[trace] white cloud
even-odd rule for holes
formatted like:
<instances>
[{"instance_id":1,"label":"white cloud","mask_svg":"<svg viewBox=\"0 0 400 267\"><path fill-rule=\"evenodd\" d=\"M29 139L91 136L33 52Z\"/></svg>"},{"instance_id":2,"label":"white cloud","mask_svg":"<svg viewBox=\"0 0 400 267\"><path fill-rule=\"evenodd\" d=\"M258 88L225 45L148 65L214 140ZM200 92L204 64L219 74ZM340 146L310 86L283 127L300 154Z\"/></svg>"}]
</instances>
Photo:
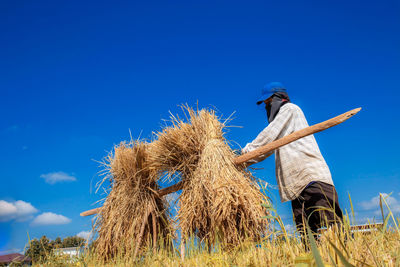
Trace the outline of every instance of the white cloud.
<instances>
[{"instance_id":1,"label":"white cloud","mask_svg":"<svg viewBox=\"0 0 400 267\"><path fill-rule=\"evenodd\" d=\"M369 216L365 217L361 217L360 219L357 219L357 224L370 224L380 222L382 222L381 216L378 216L374 217L376 216L371 217L373 216ZM379 215L380 215L380 211L376 211L373 213L379 212Z\"/></svg>"},{"instance_id":2,"label":"white cloud","mask_svg":"<svg viewBox=\"0 0 400 267\"><path fill-rule=\"evenodd\" d=\"M31 218L34 213L38 212L38 210L29 203L21 200L16 201L12 202L8 202L3 200L0 200L0 222L10 221L12 220L19 221L17 222L25 221Z\"/></svg>"},{"instance_id":3,"label":"white cloud","mask_svg":"<svg viewBox=\"0 0 400 267\"><path fill-rule=\"evenodd\" d=\"M54 172L40 175L41 178L45 179L46 183L53 184L57 183L58 182L72 181L76 181L77 180L76 177L66 174L68 173L63 172L59 171L61 172Z\"/></svg>"},{"instance_id":4,"label":"white cloud","mask_svg":"<svg viewBox=\"0 0 400 267\"><path fill-rule=\"evenodd\" d=\"M381 214L380 201L380 195L374 197L367 201L361 202L360 205L364 210L374 210L374 214L376 215L380 215ZM390 196L386 193L381 193L382 197L384 198L390 209L394 214L400 213L400 202L394 197L392 195ZM385 214L387 210L386 206L382 200L382 205L384 209Z\"/></svg>"},{"instance_id":5,"label":"white cloud","mask_svg":"<svg viewBox=\"0 0 400 267\"><path fill-rule=\"evenodd\" d=\"M77 236L85 239L88 240L92 237L92 232L90 231L82 231L77 234L75 235Z\"/></svg>"},{"instance_id":6,"label":"white cloud","mask_svg":"<svg viewBox=\"0 0 400 267\"><path fill-rule=\"evenodd\" d=\"M177 212L179 209L180 204L178 200L180 195L176 192L169 194L165 196L165 200L167 201L169 207Z\"/></svg>"},{"instance_id":7,"label":"white cloud","mask_svg":"<svg viewBox=\"0 0 400 267\"><path fill-rule=\"evenodd\" d=\"M165 200L169 203L170 206L173 206L175 204L179 197L179 194L176 192L169 194L165 196Z\"/></svg>"},{"instance_id":8,"label":"white cloud","mask_svg":"<svg viewBox=\"0 0 400 267\"><path fill-rule=\"evenodd\" d=\"M71 219L68 218L62 215L57 214L50 212L44 212L36 217L32 222L31 224L34 226L47 225L54 225L67 224L71 222Z\"/></svg>"},{"instance_id":9,"label":"white cloud","mask_svg":"<svg viewBox=\"0 0 400 267\"><path fill-rule=\"evenodd\" d=\"M378 208L380 208L380 195L378 195L367 201L361 202L360 205L364 210L370 210ZM385 199L389 206L390 205L394 205L398 203L398 202L394 197L390 196L389 197L387 193L381 193L381 194Z\"/></svg>"}]
</instances>

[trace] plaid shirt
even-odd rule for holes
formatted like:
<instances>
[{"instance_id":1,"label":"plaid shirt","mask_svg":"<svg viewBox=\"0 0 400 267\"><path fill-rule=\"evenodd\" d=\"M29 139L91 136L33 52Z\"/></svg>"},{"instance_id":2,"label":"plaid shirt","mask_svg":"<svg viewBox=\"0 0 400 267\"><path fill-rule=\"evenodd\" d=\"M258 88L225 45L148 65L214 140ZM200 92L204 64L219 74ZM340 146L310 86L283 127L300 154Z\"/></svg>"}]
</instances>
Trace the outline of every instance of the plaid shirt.
<instances>
[{"instance_id":1,"label":"plaid shirt","mask_svg":"<svg viewBox=\"0 0 400 267\"><path fill-rule=\"evenodd\" d=\"M284 202L297 198L303 190L310 182L319 181L333 185L330 171L321 153L313 135L309 135L290 143L252 161L252 163L260 162L270 155L275 151L276 175L281 201ZM282 106L279 112L273 121L250 143L243 148L242 153L247 153L278 139L309 126L301 109L295 104L289 103Z\"/></svg>"}]
</instances>

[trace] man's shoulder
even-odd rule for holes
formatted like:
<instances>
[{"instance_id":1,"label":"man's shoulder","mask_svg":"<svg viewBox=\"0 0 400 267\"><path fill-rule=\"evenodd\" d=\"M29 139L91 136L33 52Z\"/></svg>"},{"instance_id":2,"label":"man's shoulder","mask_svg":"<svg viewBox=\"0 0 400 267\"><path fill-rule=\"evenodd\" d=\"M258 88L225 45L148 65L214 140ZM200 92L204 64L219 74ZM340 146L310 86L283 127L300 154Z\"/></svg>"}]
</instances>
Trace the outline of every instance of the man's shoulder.
<instances>
[{"instance_id":1,"label":"man's shoulder","mask_svg":"<svg viewBox=\"0 0 400 267\"><path fill-rule=\"evenodd\" d=\"M302 112L301 111L300 107L295 104L291 103L288 103L284 105L283 104L282 109L286 109L292 111L297 111L298 113L298 111Z\"/></svg>"}]
</instances>

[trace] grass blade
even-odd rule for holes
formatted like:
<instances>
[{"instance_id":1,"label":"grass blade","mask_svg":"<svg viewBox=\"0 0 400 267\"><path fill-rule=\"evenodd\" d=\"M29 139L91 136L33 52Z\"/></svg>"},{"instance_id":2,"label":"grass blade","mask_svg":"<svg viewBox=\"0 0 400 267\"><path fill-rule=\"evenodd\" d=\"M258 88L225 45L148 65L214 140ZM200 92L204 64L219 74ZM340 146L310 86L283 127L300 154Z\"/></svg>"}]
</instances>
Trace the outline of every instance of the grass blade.
<instances>
[{"instance_id":1,"label":"grass blade","mask_svg":"<svg viewBox=\"0 0 400 267\"><path fill-rule=\"evenodd\" d=\"M399 234L400 234L400 230L396 222L396 219L395 219L391 210L386 200L386 198L387 198L392 194L390 194L385 197L381 194L380 195L380 200L383 201L389 212L389 214L392 219L396 229ZM382 206L381 204L382 214L383 216L383 211Z\"/></svg>"},{"instance_id":2,"label":"grass blade","mask_svg":"<svg viewBox=\"0 0 400 267\"><path fill-rule=\"evenodd\" d=\"M352 224L355 224L355 214L353 205L351 197L349 192L348 191L348 195L351 208L352 218Z\"/></svg>"},{"instance_id":3,"label":"grass blade","mask_svg":"<svg viewBox=\"0 0 400 267\"><path fill-rule=\"evenodd\" d=\"M386 230L388 225L388 222L390 218L391 212L389 212L389 213L386 217L384 221L384 224L382 230L383 234Z\"/></svg>"},{"instance_id":4,"label":"grass blade","mask_svg":"<svg viewBox=\"0 0 400 267\"><path fill-rule=\"evenodd\" d=\"M338 255L343 265L343 266L350 267L356 267L347 261L347 260L339 249L328 239L327 240L333 248Z\"/></svg>"},{"instance_id":5,"label":"grass blade","mask_svg":"<svg viewBox=\"0 0 400 267\"><path fill-rule=\"evenodd\" d=\"M382 194L379 194L380 197L379 202L381 213L382 219L384 222L385 218L383 208L382 202L382 198L383 198Z\"/></svg>"},{"instance_id":6,"label":"grass blade","mask_svg":"<svg viewBox=\"0 0 400 267\"><path fill-rule=\"evenodd\" d=\"M333 266L337 267L337 265L331 255L329 253L329 257Z\"/></svg>"},{"instance_id":7,"label":"grass blade","mask_svg":"<svg viewBox=\"0 0 400 267\"><path fill-rule=\"evenodd\" d=\"M317 267L324 267L324 263L323 262L320 254L317 247L316 242L315 240L312 232L308 225L307 224L307 229L308 237L312 251L314 258L316 262Z\"/></svg>"}]
</instances>

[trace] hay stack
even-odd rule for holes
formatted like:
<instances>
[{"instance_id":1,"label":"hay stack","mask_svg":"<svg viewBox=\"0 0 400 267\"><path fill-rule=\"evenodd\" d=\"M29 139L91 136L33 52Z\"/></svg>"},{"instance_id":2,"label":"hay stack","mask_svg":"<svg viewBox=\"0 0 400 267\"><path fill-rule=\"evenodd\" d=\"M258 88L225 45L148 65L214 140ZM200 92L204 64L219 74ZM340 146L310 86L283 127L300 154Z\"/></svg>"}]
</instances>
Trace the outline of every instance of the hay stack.
<instances>
[{"instance_id":1,"label":"hay stack","mask_svg":"<svg viewBox=\"0 0 400 267\"><path fill-rule=\"evenodd\" d=\"M236 245L246 237L259 240L266 228L266 221L261 218L267 213L260 204L265 201L264 195L259 191L259 187L252 179L251 174L233 164L234 154L228 145L223 135L224 123L221 123L213 111L203 110L197 111L185 106L187 122L185 122L178 117L172 117L172 126L164 128L157 136L157 140L152 143L149 148L149 159L152 163L152 168L160 172L168 172L172 178L178 172L179 178L185 182L180 199L180 208L178 212L178 217L184 238L195 235L210 245L214 244L217 237L223 245Z\"/></svg>"},{"instance_id":2,"label":"hay stack","mask_svg":"<svg viewBox=\"0 0 400 267\"><path fill-rule=\"evenodd\" d=\"M97 218L95 225L98 235L95 245L95 251L102 258L107 260L118 254L126 255L124 254L136 255L139 249L149 245L153 242L160 239L167 241L171 232L168 215L166 211L166 203L153 192L158 190L157 182L158 176L157 172L149 169L147 144L137 141L132 141L129 143L122 143L114 148L114 155L111 153L104 162L107 174L103 180L110 179L111 183L111 189Z\"/></svg>"}]
</instances>

